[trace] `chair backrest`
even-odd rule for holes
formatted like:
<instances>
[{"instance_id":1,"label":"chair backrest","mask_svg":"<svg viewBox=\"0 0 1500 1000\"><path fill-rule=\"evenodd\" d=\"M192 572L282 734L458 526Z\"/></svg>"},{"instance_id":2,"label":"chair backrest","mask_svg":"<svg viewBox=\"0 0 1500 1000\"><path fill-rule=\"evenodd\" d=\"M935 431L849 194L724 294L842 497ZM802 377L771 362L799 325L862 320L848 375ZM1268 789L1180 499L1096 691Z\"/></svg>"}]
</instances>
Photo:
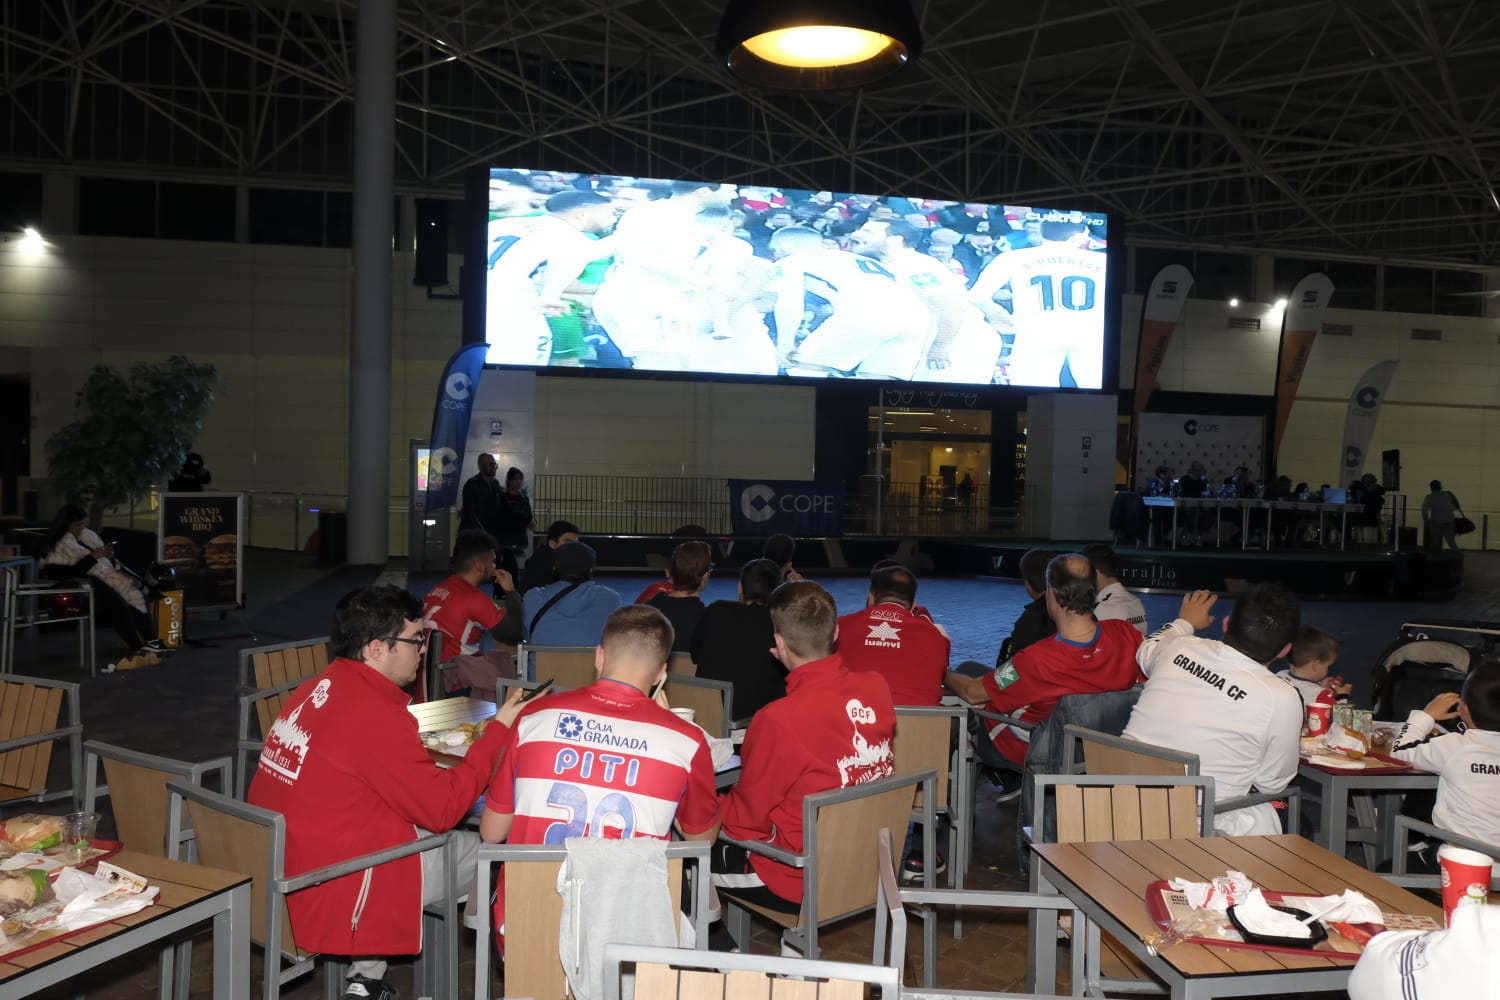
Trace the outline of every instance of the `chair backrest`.
<instances>
[{"instance_id":1,"label":"chair backrest","mask_svg":"<svg viewBox=\"0 0 1500 1000\"><path fill-rule=\"evenodd\" d=\"M240 666L241 688L259 691L286 686L291 682L315 676L329 663L328 636L240 650ZM266 734L297 685L293 684L285 691L275 696L258 700L255 704L261 734ZM240 733L240 739L249 739L250 733Z\"/></svg>"},{"instance_id":2,"label":"chair backrest","mask_svg":"<svg viewBox=\"0 0 1500 1000\"><path fill-rule=\"evenodd\" d=\"M696 675L697 665L692 659L691 654L687 652L673 652L668 659L668 675L691 677Z\"/></svg>"},{"instance_id":3,"label":"chair backrest","mask_svg":"<svg viewBox=\"0 0 1500 1000\"><path fill-rule=\"evenodd\" d=\"M787 958L776 956L608 944L605 948L605 1000L619 1000L623 996L621 975L625 967L634 966L635 997L645 1000L864 1000L867 996L884 1000L894 1000L901 995L900 972L894 967Z\"/></svg>"},{"instance_id":4,"label":"chair backrest","mask_svg":"<svg viewBox=\"0 0 1500 1000\"><path fill-rule=\"evenodd\" d=\"M1037 775L1033 827L1040 830L1041 814L1050 788L1056 796L1057 843L1066 843L1199 837L1212 836L1214 779L1201 776L1153 776Z\"/></svg>"},{"instance_id":5,"label":"chair backrest","mask_svg":"<svg viewBox=\"0 0 1500 1000\"><path fill-rule=\"evenodd\" d=\"M955 726L963 727L967 711L962 707L938 707L898 706L896 710L896 726L892 747L898 776L932 770L936 776L936 808L947 808L950 803L951 770L954 744Z\"/></svg>"},{"instance_id":6,"label":"chair backrest","mask_svg":"<svg viewBox=\"0 0 1500 1000\"><path fill-rule=\"evenodd\" d=\"M518 667L521 671L520 676L528 680L539 681L554 678L554 687L560 691L585 687L594 683L598 676L595 664L595 646L554 646L523 644L518 651Z\"/></svg>"},{"instance_id":7,"label":"chair backrest","mask_svg":"<svg viewBox=\"0 0 1500 1000\"><path fill-rule=\"evenodd\" d=\"M86 755L83 809L87 812L96 811L96 798L102 792L109 795L117 836L127 849L157 857L181 854L180 845L192 839L192 826L187 815L179 813L178 850L171 850L167 842L170 824L168 820L169 797L168 782L177 779L201 786L206 775L218 771L221 790L230 786L231 762L226 756L197 764L143 753L99 741L89 741L84 744ZM98 767L102 763L107 785L102 789L96 784Z\"/></svg>"},{"instance_id":8,"label":"chair backrest","mask_svg":"<svg viewBox=\"0 0 1500 1000\"><path fill-rule=\"evenodd\" d=\"M481 885L490 885L487 875L493 862L504 863L505 937L505 997L563 1000L569 987L559 952L559 932L563 902L558 886L558 874L567 854L566 847L547 845L501 845L482 845L479 858ZM672 901L681 900L685 859L694 858L699 866L695 881L696 895L687 918L696 921L695 934L700 944L707 946L707 888L709 843L705 841L673 842L667 846L668 894ZM483 958L476 954L475 1000L488 997L488 945ZM478 932L481 939L489 932L489 907L483 907ZM643 1000L652 994L636 992Z\"/></svg>"},{"instance_id":9,"label":"chair backrest","mask_svg":"<svg viewBox=\"0 0 1500 1000\"><path fill-rule=\"evenodd\" d=\"M1382 876L1397 885L1410 888L1440 889L1443 875L1438 872L1409 874L1407 869L1409 837L1413 834L1432 842L1434 852L1439 844L1447 844L1477 852L1493 859L1500 858L1500 844L1490 844L1401 814L1394 819L1396 836L1392 851L1392 873ZM1492 866L1490 888L1492 893L1500 889L1500 866Z\"/></svg>"},{"instance_id":10,"label":"chair backrest","mask_svg":"<svg viewBox=\"0 0 1500 1000\"><path fill-rule=\"evenodd\" d=\"M675 708L689 708L694 710L694 722L711 736L725 738L729 736L732 717L733 686L728 682L685 676L673 676L669 674L665 687L668 702Z\"/></svg>"},{"instance_id":11,"label":"chair backrest","mask_svg":"<svg viewBox=\"0 0 1500 1000\"><path fill-rule=\"evenodd\" d=\"M0 743L79 726L78 684L9 674L0 685ZM9 788L41 793L46 789L54 742L46 740L0 753L0 784ZM60 728L59 721L65 701L69 709L68 722Z\"/></svg>"},{"instance_id":12,"label":"chair backrest","mask_svg":"<svg viewBox=\"0 0 1500 1000\"><path fill-rule=\"evenodd\" d=\"M877 886L870 874L878 870L878 835L882 828L903 839L912 814L913 795L923 795L922 786L936 788L936 774L932 769L810 795L804 799L804 852L810 854L805 876L802 924L822 923L875 905ZM931 827L932 817L926 817L927 826Z\"/></svg>"},{"instance_id":13,"label":"chair backrest","mask_svg":"<svg viewBox=\"0 0 1500 1000\"><path fill-rule=\"evenodd\" d=\"M1197 755L1071 725L1065 728L1066 756L1075 742L1082 746L1086 774L1094 775L1134 775L1189 776L1199 774L1199 760Z\"/></svg>"},{"instance_id":14,"label":"chair backrest","mask_svg":"<svg viewBox=\"0 0 1500 1000\"><path fill-rule=\"evenodd\" d=\"M184 803L195 834L198 864L248 876L251 881L250 938L269 952L273 948L292 959L301 959L309 954L296 946L284 896L275 891L275 881L284 876L285 852L285 819L278 813L254 806L175 779L168 784L169 793ZM170 832L173 818L170 804L167 811ZM172 846L169 831L169 851Z\"/></svg>"}]
</instances>

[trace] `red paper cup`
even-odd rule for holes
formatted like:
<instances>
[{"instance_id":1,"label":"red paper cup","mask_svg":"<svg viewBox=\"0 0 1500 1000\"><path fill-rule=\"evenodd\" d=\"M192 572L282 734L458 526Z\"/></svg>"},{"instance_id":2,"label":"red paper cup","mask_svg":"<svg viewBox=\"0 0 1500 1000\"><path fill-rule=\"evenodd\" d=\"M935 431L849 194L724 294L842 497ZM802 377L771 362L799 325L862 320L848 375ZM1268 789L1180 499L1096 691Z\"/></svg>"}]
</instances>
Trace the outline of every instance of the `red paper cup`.
<instances>
[{"instance_id":1,"label":"red paper cup","mask_svg":"<svg viewBox=\"0 0 1500 1000\"><path fill-rule=\"evenodd\" d=\"M1330 728L1333 706L1326 703L1316 702L1306 706L1305 735L1312 737L1320 737L1326 734Z\"/></svg>"},{"instance_id":2,"label":"red paper cup","mask_svg":"<svg viewBox=\"0 0 1500 1000\"><path fill-rule=\"evenodd\" d=\"M1438 851L1445 923L1451 922L1451 914L1457 906L1467 903L1484 904L1487 900L1493 864L1493 859L1481 853L1445 843Z\"/></svg>"}]
</instances>

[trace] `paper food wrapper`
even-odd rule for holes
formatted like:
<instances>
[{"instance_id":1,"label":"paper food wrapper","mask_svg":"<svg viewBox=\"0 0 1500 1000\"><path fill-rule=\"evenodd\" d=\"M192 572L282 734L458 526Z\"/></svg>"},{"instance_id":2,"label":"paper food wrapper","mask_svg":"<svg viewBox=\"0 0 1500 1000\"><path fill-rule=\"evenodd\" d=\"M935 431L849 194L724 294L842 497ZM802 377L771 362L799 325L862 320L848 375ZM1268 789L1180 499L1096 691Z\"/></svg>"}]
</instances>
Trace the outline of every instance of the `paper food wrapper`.
<instances>
[{"instance_id":1,"label":"paper food wrapper","mask_svg":"<svg viewBox=\"0 0 1500 1000\"><path fill-rule=\"evenodd\" d=\"M159 894L159 888L150 885L140 876L106 862L100 862L94 875L73 868L64 868L52 884L54 900L12 915L0 925L0 952L12 950L37 934L52 931L76 931L137 912L151 905Z\"/></svg>"},{"instance_id":2,"label":"paper food wrapper","mask_svg":"<svg viewBox=\"0 0 1500 1000\"><path fill-rule=\"evenodd\" d=\"M1251 892L1256 892L1254 884L1244 873L1232 870L1208 883L1192 882L1182 878L1171 879L1168 883L1172 889L1182 893L1194 909L1207 909L1222 913L1231 905L1238 905L1246 899Z\"/></svg>"},{"instance_id":3,"label":"paper food wrapper","mask_svg":"<svg viewBox=\"0 0 1500 1000\"><path fill-rule=\"evenodd\" d=\"M1259 889L1253 889L1244 900L1235 906L1235 916L1243 927L1251 933L1267 937L1306 939L1312 936L1311 928L1296 917L1272 908ZM1320 912L1313 908L1312 913Z\"/></svg>"},{"instance_id":4,"label":"paper food wrapper","mask_svg":"<svg viewBox=\"0 0 1500 1000\"><path fill-rule=\"evenodd\" d=\"M710 736L707 741L710 749L712 761L716 770L722 768L735 751L735 745L733 740L729 738L719 738Z\"/></svg>"}]
</instances>

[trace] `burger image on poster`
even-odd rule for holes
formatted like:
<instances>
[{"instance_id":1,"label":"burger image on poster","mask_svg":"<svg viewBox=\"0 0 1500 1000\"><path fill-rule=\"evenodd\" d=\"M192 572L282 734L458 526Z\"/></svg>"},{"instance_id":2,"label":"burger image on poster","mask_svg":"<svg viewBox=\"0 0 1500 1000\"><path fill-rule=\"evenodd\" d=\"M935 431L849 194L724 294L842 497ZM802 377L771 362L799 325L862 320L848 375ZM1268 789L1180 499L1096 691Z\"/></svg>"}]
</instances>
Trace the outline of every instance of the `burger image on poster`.
<instances>
[{"instance_id":1,"label":"burger image on poster","mask_svg":"<svg viewBox=\"0 0 1500 1000\"><path fill-rule=\"evenodd\" d=\"M162 540L162 563L180 569L190 569L197 567L199 556L199 549L192 539L182 535L169 535Z\"/></svg>"},{"instance_id":2,"label":"burger image on poster","mask_svg":"<svg viewBox=\"0 0 1500 1000\"><path fill-rule=\"evenodd\" d=\"M1137 481L1143 483L1159 465L1167 465L1175 475L1180 475L1196 462L1203 466L1211 482L1216 482L1230 475L1237 466L1246 466L1257 478L1264 467L1264 423L1261 417L1146 413L1140 419L1135 473Z\"/></svg>"},{"instance_id":3,"label":"burger image on poster","mask_svg":"<svg viewBox=\"0 0 1500 1000\"><path fill-rule=\"evenodd\" d=\"M236 535L222 534L212 538L205 546L204 553L206 569L213 573L233 572L237 566L237 552L238 540Z\"/></svg>"}]
</instances>

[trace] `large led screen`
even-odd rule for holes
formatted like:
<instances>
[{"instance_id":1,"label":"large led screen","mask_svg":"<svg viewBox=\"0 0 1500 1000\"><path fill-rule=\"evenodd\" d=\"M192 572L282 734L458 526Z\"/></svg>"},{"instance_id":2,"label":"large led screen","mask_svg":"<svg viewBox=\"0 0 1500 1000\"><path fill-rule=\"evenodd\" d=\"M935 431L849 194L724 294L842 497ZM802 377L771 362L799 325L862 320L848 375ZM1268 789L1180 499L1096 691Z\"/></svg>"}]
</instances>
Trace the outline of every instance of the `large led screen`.
<instances>
[{"instance_id":1,"label":"large led screen","mask_svg":"<svg viewBox=\"0 0 1500 1000\"><path fill-rule=\"evenodd\" d=\"M489 174L485 324L488 362L496 365L992 385L1102 388L1107 292L1106 215L1050 206L1018 206L531 170L494 169Z\"/></svg>"}]
</instances>

